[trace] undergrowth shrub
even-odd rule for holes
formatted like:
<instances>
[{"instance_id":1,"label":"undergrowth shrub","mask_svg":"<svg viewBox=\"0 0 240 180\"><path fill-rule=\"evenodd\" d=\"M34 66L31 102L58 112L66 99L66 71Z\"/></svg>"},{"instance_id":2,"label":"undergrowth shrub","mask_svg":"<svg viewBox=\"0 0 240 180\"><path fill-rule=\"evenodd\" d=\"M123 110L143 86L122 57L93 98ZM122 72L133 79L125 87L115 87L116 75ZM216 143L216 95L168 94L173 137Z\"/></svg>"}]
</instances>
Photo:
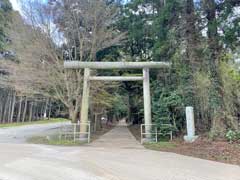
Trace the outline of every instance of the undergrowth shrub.
<instances>
[{"instance_id":1,"label":"undergrowth shrub","mask_svg":"<svg viewBox=\"0 0 240 180\"><path fill-rule=\"evenodd\" d=\"M238 131L228 130L228 131L225 136L226 138L230 143L240 141L240 131Z\"/></svg>"}]
</instances>

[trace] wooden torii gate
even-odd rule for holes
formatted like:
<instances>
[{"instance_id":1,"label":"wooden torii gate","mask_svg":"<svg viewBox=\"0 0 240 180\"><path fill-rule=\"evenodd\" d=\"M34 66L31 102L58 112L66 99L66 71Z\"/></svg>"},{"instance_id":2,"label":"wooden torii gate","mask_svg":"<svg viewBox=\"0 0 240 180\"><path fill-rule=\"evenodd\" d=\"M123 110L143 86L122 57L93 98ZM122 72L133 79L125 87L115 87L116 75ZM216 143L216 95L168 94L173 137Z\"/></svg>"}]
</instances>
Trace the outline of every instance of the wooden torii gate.
<instances>
[{"instance_id":1,"label":"wooden torii gate","mask_svg":"<svg viewBox=\"0 0 240 180\"><path fill-rule=\"evenodd\" d=\"M64 68L69 69L84 69L84 74L83 93L82 98L81 115L80 119L81 123L86 124L87 124L88 120L89 99L90 85L90 81L143 81L143 85L144 107L144 120L145 124L152 124L151 113L151 105L150 84L149 69L157 69L166 67L170 67L170 63L164 62L90 62L70 61L65 61L64 64ZM143 71L143 75L141 76L91 76L90 73L91 69L142 69ZM87 131L87 127L83 126L80 127L80 132L85 132ZM150 132L151 128L150 127L146 127L146 132Z\"/></svg>"}]
</instances>

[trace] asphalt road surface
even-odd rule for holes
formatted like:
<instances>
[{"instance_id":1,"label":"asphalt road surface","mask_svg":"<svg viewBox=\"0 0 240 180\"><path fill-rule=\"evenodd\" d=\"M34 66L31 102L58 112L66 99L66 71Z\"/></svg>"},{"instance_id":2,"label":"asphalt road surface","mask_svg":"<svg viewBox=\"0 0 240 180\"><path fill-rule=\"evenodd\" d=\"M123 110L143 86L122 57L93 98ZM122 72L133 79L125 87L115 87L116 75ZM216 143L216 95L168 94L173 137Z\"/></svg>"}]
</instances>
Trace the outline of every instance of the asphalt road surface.
<instances>
[{"instance_id":1,"label":"asphalt road surface","mask_svg":"<svg viewBox=\"0 0 240 180\"><path fill-rule=\"evenodd\" d=\"M179 155L173 153L169 153L147 150L138 143L125 126L118 126L89 145L76 147L65 147L28 144L24 143L24 137L38 133L47 132L52 132L51 128L56 128L55 124L43 126L34 125L21 129L15 128L15 139L4 134L11 131L0 129L0 160L0 180L240 180L240 167L236 166ZM18 133L24 133L21 135Z\"/></svg>"},{"instance_id":2,"label":"asphalt road surface","mask_svg":"<svg viewBox=\"0 0 240 180\"><path fill-rule=\"evenodd\" d=\"M0 143L25 143L28 138L33 136L37 136L46 135L53 133L59 130L59 128L67 124L71 124L68 122L59 122L57 123L42 124L36 125L38 124L32 125L27 125L15 127L5 128L0 128Z\"/></svg>"}]
</instances>

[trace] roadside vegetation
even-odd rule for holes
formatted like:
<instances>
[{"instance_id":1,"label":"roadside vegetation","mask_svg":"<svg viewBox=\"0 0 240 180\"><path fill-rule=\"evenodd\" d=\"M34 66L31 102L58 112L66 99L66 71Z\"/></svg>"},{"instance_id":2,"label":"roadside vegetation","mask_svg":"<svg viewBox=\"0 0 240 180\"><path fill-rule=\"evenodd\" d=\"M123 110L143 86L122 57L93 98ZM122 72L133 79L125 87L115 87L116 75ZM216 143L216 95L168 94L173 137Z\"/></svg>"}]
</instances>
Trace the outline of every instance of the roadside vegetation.
<instances>
[{"instance_id":1,"label":"roadside vegetation","mask_svg":"<svg viewBox=\"0 0 240 180\"><path fill-rule=\"evenodd\" d=\"M240 145L239 141L231 141L230 142L228 138L219 138L214 140L214 141L209 138L207 134L204 134L194 142L192 143L188 143L184 142L183 137L183 135L179 135L172 140L174 141L170 141L168 137L164 137L160 138L159 142L154 142L144 143L143 146L148 149L156 151L169 152L170 152L183 155L195 157L203 159L216 161L226 163L238 165L240 165L240 157L239 159L240 151ZM129 129L136 139L140 142L140 129L138 125L131 125L133 126L129 126Z\"/></svg>"},{"instance_id":2,"label":"roadside vegetation","mask_svg":"<svg viewBox=\"0 0 240 180\"><path fill-rule=\"evenodd\" d=\"M167 152L171 152L183 155L195 157L203 159L216 161L226 163L238 165L240 165L240 161L239 157L240 151L240 144L236 143L233 143L229 144L229 142L222 140L218 140L212 141L206 138L202 137L195 142L193 143L186 143L181 139L176 139L173 141L164 142L152 143L146 143L145 142L144 147L151 150Z\"/></svg>"},{"instance_id":3,"label":"roadside vegetation","mask_svg":"<svg viewBox=\"0 0 240 180\"><path fill-rule=\"evenodd\" d=\"M74 142L73 140L69 140L59 139L60 138L56 136L58 135L53 135L55 136L35 136L28 139L27 140L28 143L37 144L55 145L60 146L78 146L86 144L87 142L80 141L76 141Z\"/></svg>"}]
</instances>

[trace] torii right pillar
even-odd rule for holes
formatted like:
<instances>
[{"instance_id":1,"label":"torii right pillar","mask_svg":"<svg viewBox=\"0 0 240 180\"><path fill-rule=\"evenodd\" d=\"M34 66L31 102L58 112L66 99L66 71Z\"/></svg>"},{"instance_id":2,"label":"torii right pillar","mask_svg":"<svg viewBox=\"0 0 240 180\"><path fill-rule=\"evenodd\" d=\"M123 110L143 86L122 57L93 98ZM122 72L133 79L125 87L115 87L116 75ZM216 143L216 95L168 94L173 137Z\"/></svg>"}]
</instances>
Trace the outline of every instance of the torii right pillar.
<instances>
[{"instance_id":1,"label":"torii right pillar","mask_svg":"<svg viewBox=\"0 0 240 180\"><path fill-rule=\"evenodd\" d=\"M149 68L143 68L143 88L144 104L144 122L146 124L145 129L146 127L145 131L146 133L150 133L151 131L152 118L151 117L151 103L150 86L150 81ZM152 135L148 134L146 136L147 139L150 139Z\"/></svg>"}]
</instances>

